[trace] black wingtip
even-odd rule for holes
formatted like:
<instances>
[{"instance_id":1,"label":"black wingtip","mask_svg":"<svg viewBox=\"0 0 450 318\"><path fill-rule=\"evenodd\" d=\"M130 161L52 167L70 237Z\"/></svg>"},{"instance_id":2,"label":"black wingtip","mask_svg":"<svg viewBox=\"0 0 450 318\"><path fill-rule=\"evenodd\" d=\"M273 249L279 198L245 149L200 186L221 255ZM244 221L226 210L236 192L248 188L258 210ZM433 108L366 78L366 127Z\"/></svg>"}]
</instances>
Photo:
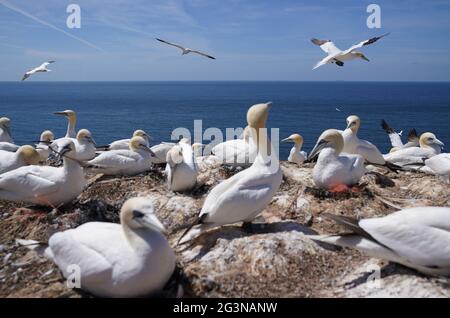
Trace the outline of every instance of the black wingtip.
<instances>
[{"instance_id":1,"label":"black wingtip","mask_svg":"<svg viewBox=\"0 0 450 318\"><path fill-rule=\"evenodd\" d=\"M416 141L419 137L415 128L413 128L408 134L408 141Z\"/></svg>"},{"instance_id":2,"label":"black wingtip","mask_svg":"<svg viewBox=\"0 0 450 318\"><path fill-rule=\"evenodd\" d=\"M394 133L396 132L387 124L387 123L383 118L381 121L381 126L385 132L389 134Z\"/></svg>"}]
</instances>

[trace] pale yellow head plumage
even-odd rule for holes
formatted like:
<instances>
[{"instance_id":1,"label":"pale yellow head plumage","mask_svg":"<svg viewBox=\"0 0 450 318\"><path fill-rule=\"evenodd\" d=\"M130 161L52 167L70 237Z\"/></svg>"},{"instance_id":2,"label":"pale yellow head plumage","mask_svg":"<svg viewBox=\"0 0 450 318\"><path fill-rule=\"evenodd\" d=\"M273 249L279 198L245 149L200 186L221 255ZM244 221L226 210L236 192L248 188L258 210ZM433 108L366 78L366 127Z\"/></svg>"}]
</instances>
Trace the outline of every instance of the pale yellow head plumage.
<instances>
[{"instance_id":1,"label":"pale yellow head plumage","mask_svg":"<svg viewBox=\"0 0 450 318\"><path fill-rule=\"evenodd\" d=\"M11 120L9 118L5 117L1 117L0 120L0 127L9 127Z\"/></svg>"},{"instance_id":2,"label":"pale yellow head plumage","mask_svg":"<svg viewBox=\"0 0 450 318\"><path fill-rule=\"evenodd\" d=\"M139 129L134 131L133 136L134 137L138 136L143 138L146 139L150 139L150 135L149 135L143 130Z\"/></svg>"},{"instance_id":3,"label":"pale yellow head plumage","mask_svg":"<svg viewBox=\"0 0 450 318\"><path fill-rule=\"evenodd\" d=\"M144 149L148 148L146 140L141 137L137 136L134 136L130 141L130 149L134 151L141 150L139 149Z\"/></svg>"},{"instance_id":4,"label":"pale yellow head plumage","mask_svg":"<svg viewBox=\"0 0 450 318\"><path fill-rule=\"evenodd\" d=\"M296 146L300 146L302 145L304 140L302 136L299 134L293 134L288 137L288 138L281 140L284 142L294 142Z\"/></svg>"},{"instance_id":5,"label":"pale yellow head plumage","mask_svg":"<svg viewBox=\"0 0 450 318\"><path fill-rule=\"evenodd\" d=\"M29 165L35 165L39 164L40 160L40 156L36 149L31 146L27 145L23 146L21 146L17 151L17 155L24 161Z\"/></svg>"},{"instance_id":6,"label":"pale yellow head plumage","mask_svg":"<svg viewBox=\"0 0 450 318\"><path fill-rule=\"evenodd\" d=\"M425 132L427 133L424 133L420 136L419 143L421 147L433 147L431 146L436 145L442 147L445 145L431 132Z\"/></svg>"},{"instance_id":7,"label":"pale yellow head plumage","mask_svg":"<svg viewBox=\"0 0 450 318\"><path fill-rule=\"evenodd\" d=\"M77 119L77 115L76 115L75 111L71 110L63 110L65 111L55 112L56 115L60 115L64 116L68 118L69 122L74 123L75 123Z\"/></svg>"},{"instance_id":8,"label":"pale yellow head plumage","mask_svg":"<svg viewBox=\"0 0 450 318\"><path fill-rule=\"evenodd\" d=\"M360 119L359 117L355 115L350 115L346 120L347 124L347 128L352 130L352 131L356 133L360 127Z\"/></svg>"},{"instance_id":9,"label":"pale yellow head plumage","mask_svg":"<svg viewBox=\"0 0 450 318\"><path fill-rule=\"evenodd\" d=\"M327 145L327 146L332 148L335 149L336 153L338 154L342 152L344 145L344 140L341 133L338 130L334 129L329 129L325 131L324 131L319 138L319 142L324 141Z\"/></svg>"},{"instance_id":10,"label":"pale yellow head plumage","mask_svg":"<svg viewBox=\"0 0 450 318\"><path fill-rule=\"evenodd\" d=\"M183 162L183 156L182 147L178 145L174 145L168 152L167 155L166 160L169 164L172 167Z\"/></svg>"},{"instance_id":11,"label":"pale yellow head plumage","mask_svg":"<svg viewBox=\"0 0 450 318\"><path fill-rule=\"evenodd\" d=\"M257 104L250 107L247 113L247 121L249 127L256 129L265 128L268 117L268 114L272 104L271 102L266 102L268 103Z\"/></svg>"},{"instance_id":12,"label":"pale yellow head plumage","mask_svg":"<svg viewBox=\"0 0 450 318\"><path fill-rule=\"evenodd\" d=\"M147 198L141 197L135 197L127 200L123 205L121 209L120 216L122 226L127 227L131 229L136 229L149 228L156 231L161 232L165 231L164 225L160 222L155 214L153 202Z\"/></svg>"},{"instance_id":13,"label":"pale yellow head plumage","mask_svg":"<svg viewBox=\"0 0 450 318\"><path fill-rule=\"evenodd\" d=\"M47 130L42 132L40 137L40 141L45 141L49 142L54 140L54 134L49 130Z\"/></svg>"}]
</instances>

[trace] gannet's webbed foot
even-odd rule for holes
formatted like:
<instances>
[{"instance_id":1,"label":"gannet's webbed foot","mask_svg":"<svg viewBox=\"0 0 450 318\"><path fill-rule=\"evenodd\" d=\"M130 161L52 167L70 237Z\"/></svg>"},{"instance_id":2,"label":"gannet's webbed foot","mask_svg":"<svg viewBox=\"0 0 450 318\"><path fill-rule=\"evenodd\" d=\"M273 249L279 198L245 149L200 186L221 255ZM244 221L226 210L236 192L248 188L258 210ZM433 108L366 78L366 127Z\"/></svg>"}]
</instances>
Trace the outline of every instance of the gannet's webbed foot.
<instances>
[{"instance_id":1,"label":"gannet's webbed foot","mask_svg":"<svg viewBox=\"0 0 450 318\"><path fill-rule=\"evenodd\" d=\"M335 60L336 65L340 66L340 67L344 66L344 62L343 62L339 60L335 59L334 62Z\"/></svg>"}]
</instances>

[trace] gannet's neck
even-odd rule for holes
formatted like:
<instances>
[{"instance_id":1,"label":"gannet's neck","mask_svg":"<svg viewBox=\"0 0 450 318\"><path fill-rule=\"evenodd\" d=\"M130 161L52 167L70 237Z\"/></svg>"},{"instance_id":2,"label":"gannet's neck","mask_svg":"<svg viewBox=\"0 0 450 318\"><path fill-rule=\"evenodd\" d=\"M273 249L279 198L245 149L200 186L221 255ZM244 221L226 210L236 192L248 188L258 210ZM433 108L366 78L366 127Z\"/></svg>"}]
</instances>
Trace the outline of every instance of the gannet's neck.
<instances>
[{"instance_id":1,"label":"gannet's neck","mask_svg":"<svg viewBox=\"0 0 450 318\"><path fill-rule=\"evenodd\" d=\"M266 165L271 165L273 160L279 161L276 155L269 137L268 136L268 130L265 128L256 129L256 137L253 131L250 141L257 147L257 154L254 163ZM256 138L256 143L254 139L254 138Z\"/></svg>"},{"instance_id":2,"label":"gannet's neck","mask_svg":"<svg viewBox=\"0 0 450 318\"><path fill-rule=\"evenodd\" d=\"M421 146L426 149L430 149L435 154L440 154L441 152L441 147L439 145L435 144L430 145L424 144L422 145Z\"/></svg>"},{"instance_id":3,"label":"gannet's neck","mask_svg":"<svg viewBox=\"0 0 450 318\"><path fill-rule=\"evenodd\" d=\"M152 237L156 239L163 235L158 232L148 228L131 228L126 222L121 224L124 235L129 243L131 248L138 254L146 254L152 251L152 247L149 241L152 241Z\"/></svg>"},{"instance_id":4,"label":"gannet's neck","mask_svg":"<svg viewBox=\"0 0 450 318\"><path fill-rule=\"evenodd\" d=\"M298 153L301 149L303 144L302 142L295 142L294 146L293 147Z\"/></svg>"},{"instance_id":5,"label":"gannet's neck","mask_svg":"<svg viewBox=\"0 0 450 318\"><path fill-rule=\"evenodd\" d=\"M66 135L65 137L70 138L76 138L76 127L75 129L76 123L76 119L72 117L68 118L68 123Z\"/></svg>"},{"instance_id":6,"label":"gannet's neck","mask_svg":"<svg viewBox=\"0 0 450 318\"><path fill-rule=\"evenodd\" d=\"M66 157L64 157L63 160L63 169L65 170L66 174L69 174L73 172L78 170L82 170L82 169L79 162L77 160Z\"/></svg>"}]
</instances>

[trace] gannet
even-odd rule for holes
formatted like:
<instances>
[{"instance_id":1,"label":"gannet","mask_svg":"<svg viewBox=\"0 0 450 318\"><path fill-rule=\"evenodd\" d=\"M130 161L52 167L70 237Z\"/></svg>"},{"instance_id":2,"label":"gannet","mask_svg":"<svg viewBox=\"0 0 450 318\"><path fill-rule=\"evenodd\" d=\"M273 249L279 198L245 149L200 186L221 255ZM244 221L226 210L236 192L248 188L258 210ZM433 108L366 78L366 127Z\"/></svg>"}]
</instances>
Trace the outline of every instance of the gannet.
<instances>
[{"instance_id":1,"label":"gannet","mask_svg":"<svg viewBox=\"0 0 450 318\"><path fill-rule=\"evenodd\" d=\"M12 136L11 138L10 122L11 122L9 118L5 117L1 117L3 118L0 118L0 142L4 142L13 143Z\"/></svg>"},{"instance_id":2,"label":"gannet","mask_svg":"<svg viewBox=\"0 0 450 318\"><path fill-rule=\"evenodd\" d=\"M66 278L71 277L74 263L79 267L81 289L101 297L133 297L144 296L161 291L170 278L175 269L176 263L175 255L164 235L165 228L154 213L153 203L145 198L133 198L126 201L122 207L120 214L121 224L117 224L105 222L88 222L76 228L56 233L50 237L48 244L44 244L30 240L17 240L18 243L31 249L55 262Z\"/></svg>"},{"instance_id":3,"label":"gannet","mask_svg":"<svg viewBox=\"0 0 450 318\"><path fill-rule=\"evenodd\" d=\"M111 143L107 148L109 150L118 150L125 149L125 150L129 149L129 144L131 139L121 139L123 140L118 140ZM151 136L149 135L144 131L139 129L139 130L134 131L132 137L136 137L137 136L141 137L145 140L146 140L148 147L150 144Z\"/></svg>"},{"instance_id":4,"label":"gannet","mask_svg":"<svg viewBox=\"0 0 450 318\"><path fill-rule=\"evenodd\" d=\"M168 142L162 142L162 143L155 145L150 148L154 154L154 157L152 157L152 162L155 164L162 164L166 163L167 155L167 154L170 150L170 149L176 145L176 143Z\"/></svg>"},{"instance_id":5,"label":"gannet","mask_svg":"<svg viewBox=\"0 0 450 318\"><path fill-rule=\"evenodd\" d=\"M197 175L198 173L194 155L193 147L187 143L183 142L179 142L176 146L172 147L170 151L168 152L166 161L167 161L165 172L167 180L168 189L175 192L182 192L191 190L195 187L197 180Z\"/></svg>"},{"instance_id":6,"label":"gannet","mask_svg":"<svg viewBox=\"0 0 450 318\"><path fill-rule=\"evenodd\" d=\"M196 237L202 232L214 227L241 222L247 223L252 221L256 217L267 207L276 191L278 190L282 180L282 173L278 159L267 135L267 129L265 129L268 113L272 103L267 103L254 105L250 107L247 113L247 121L250 128L250 139L254 141L258 146L258 150L256 158L253 164L248 168L223 181L211 190L206 199L197 220L190 226L180 239L180 243L186 242Z\"/></svg>"},{"instance_id":7,"label":"gannet","mask_svg":"<svg viewBox=\"0 0 450 318\"><path fill-rule=\"evenodd\" d=\"M28 78L32 75L39 72L51 72L51 70L46 68L48 67L47 66L56 61L49 61L43 63L39 66L26 72L23 76L22 81L26 80Z\"/></svg>"},{"instance_id":8,"label":"gannet","mask_svg":"<svg viewBox=\"0 0 450 318\"><path fill-rule=\"evenodd\" d=\"M415 147L419 146L419 138L415 129L414 128L409 132L408 137L408 142L404 145L401 139L401 135L402 131L399 133L395 132L395 130L388 125L386 121L382 119L381 125L383 129L388 135L390 139L392 147L390 151L391 152L397 151L397 150L411 147Z\"/></svg>"},{"instance_id":9,"label":"gannet","mask_svg":"<svg viewBox=\"0 0 450 318\"><path fill-rule=\"evenodd\" d=\"M65 137L68 138L75 138L76 136L76 126L77 118L76 113L72 110L66 110L64 111L59 111L54 113L55 115L59 115L64 116L67 118L68 122L67 131Z\"/></svg>"},{"instance_id":10,"label":"gannet","mask_svg":"<svg viewBox=\"0 0 450 318\"><path fill-rule=\"evenodd\" d=\"M447 182L450 183L450 153L442 153L425 160L424 162L426 167L430 169L435 174L439 176Z\"/></svg>"},{"instance_id":11,"label":"gannet","mask_svg":"<svg viewBox=\"0 0 450 318\"><path fill-rule=\"evenodd\" d=\"M67 140L71 140L75 145L75 153L70 156L73 159L80 161L88 161L95 158L96 154L96 144L94 140L90 131L86 129L82 129L77 133L76 138L66 138L66 137L55 140L50 146L50 148L57 152L58 152L60 148L66 144Z\"/></svg>"},{"instance_id":12,"label":"gannet","mask_svg":"<svg viewBox=\"0 0 450 318\"><path fill-rule=\"evenodd\" d=\"M60 149L59 154L63 159L63 167L41 166L27 166L16 169L0 175L0 199L5 200L19 202L24 202L42 205L55 206L72 201L81 193L86 183L83 170L77 161L67 158L71 155L74 155L75 149L75 145L71 140L67 140L67 143Z\"/></svg>"},{"instance_id":13,"label":"gannet","mask_svg":"<svg viewBox=\"0 0 450 318\"><path fill-rule=\"evenodd\" d=\"M361 42L355 45L344 51L342 51L336 47L334 43L329 40L319 40L314 38L310 41L315 44L319 46L322 50L328 54L327 56L316 64L313 69L315 69L326 64L335 64L339 66L344 66L344 62L359 58L369 62L369 59L362 53L354 50L374 43L381 39L389 34L384 34L384 35L372 38Z\"/></svg>"},{"instance_id":14,"label":"gannet","mask_svg":"<svg viewBox=\"0 0 450 318\"><path fill-rule=\"evenodd\" d=\"M178 48L182 50L182 55L185 55L189 53L194 53L207 57L211 59L217 59L214 57L204 53L197 50L193 50L188 48L186 48L180 45L168 42L164 40L157 38L155 39L161 42Z\"/></svg>"},{"instance_id":15,"label":"gannet","mask_svg":"<svg viewBox=\"0 0 450 318\"><path fill-rule=\"evenodd\" d=\"M244 130L243 134L241 139L236 139L228 140L219 144L218 144L211 149L211 153L218 158L225 164L228 165L246 167L250 166L254 161L257 154L257 150L255 145L253 141L250 137L250 127L247 126Z\"/></svg>"},{"instance_id":16,"label":"gannet","mask_svg":"<svg viewBox=\"0 0 450 318\"><path fill-rule=\"evenodd\" d=\"M40 156L40 158L41 162L45 162L48 158L51 152L50 148L49 150L49 145L53 142L54 138L54 134L51 131L47 130L42 132L39 141L36 145L36 149Z\"/></svg>"},{"instance_id":17,"label":"gannet","mask_svg":"<svg viewBox=\"0 0 450 318\"><path fill-rule=\"evenodd\" d=\"M412 170L415 167L411 164L418 164L420 169L421 164L425 158L427 159L441 153L441 149L444 145L434 134L429 132L421 135L419 142L420 147L411 147L403 149L398 150L394 152L384 155L384 159L387 161L403 167L405 168L409 166Z\"/></svg>"},{"instance_id":18,"label":"gannet","mask_svg":"<svg viewBox=\"0 0 450 318\"><path fill-rule=\"evenodd\" d=\"M193 143L192 146L192 148L194 155L195 158L200 157L202 157L203 153L203 149L205 146L204 144L198 143Z\"/></svg>"},{"instance_id":19,"label":"gannet","mask_svg":"<svg viewBox=\"0 0 450 318\"><path fill-rule=\"evenodd\" d=\"M16 152L12 152L0 150L0 174L16 169L23 166L32 165L36 165L40 162L40 157L37 151L31 146L26 145L19 148Z\"/></svg>"},{"instance_id":20,"label":"gannet","mask_svg":"<svg viewBox=\"0 0 450 318\"><path fill-rule=\"evenodd\" d=\"M141 137L136 136L131 139L129 149L127 150L115 150L107 151L102 153L94 159L87 162L87 167L93 168L100 173L107 175L135 175L150 170L152 165L152 157L153 153L148 146L146 140Z\"/></svg>"},{"instance_id":21,"label":"gannet","mask_svg":"<svg viewBox=\"0 0 450 318\"><path fill-rule=\"evenodd\" d=\"M0 150L11 152L16 152L18 150L20 146L17 145L9 142L0 142Z\"/></svg>"},{"instance_id":22,"label":"gannet","mask_svg":"<svg viewBox=\"0 0 450 318\"><path fill-rule=\"evenodd\" d=\"M313 180L318 187L328 189L335 191L340 191L342 187L345 189L349 186L357 184L361 178L367 171L364 165L364 158L359 155L353 155L342 153L344 142L342 135L338 130L330 129L323 132L319 138L317 143L311 152L308 159L315 157L318 153L318 159L313 171Z\"/></svg>"},{"instance_id":23,"label":"gannet","mask_svg":"<svg viewBox=\"0 0 450 318\"><path fill-rule=\"evenodd\" d=\"M321 236L312 236L313 239L336 245L354 248L372 257L391 261L412 268L429 275L450 275L450 208L436 207L418 207L401 210L384 217L358 220L348 217L326 214L333 220L349 229L353 233L347 233L343 235Z\"/></svg>"},{"instance_id":24,"label":"gannet","mask_svg":"<svg viewBox=\"0 0 450 318\"><path fill-rule=\"evenodd\" d=\"M283 142L292 142L295 144L294 145L290 152L288 159L289 162L298 163L296 164L301 164L306 160L307 156L306 152L302 151L301 150L303 143L303 138L301 135L297 134L293 134L286 138L280 141Z\"/></svg>"}]
</instances>

